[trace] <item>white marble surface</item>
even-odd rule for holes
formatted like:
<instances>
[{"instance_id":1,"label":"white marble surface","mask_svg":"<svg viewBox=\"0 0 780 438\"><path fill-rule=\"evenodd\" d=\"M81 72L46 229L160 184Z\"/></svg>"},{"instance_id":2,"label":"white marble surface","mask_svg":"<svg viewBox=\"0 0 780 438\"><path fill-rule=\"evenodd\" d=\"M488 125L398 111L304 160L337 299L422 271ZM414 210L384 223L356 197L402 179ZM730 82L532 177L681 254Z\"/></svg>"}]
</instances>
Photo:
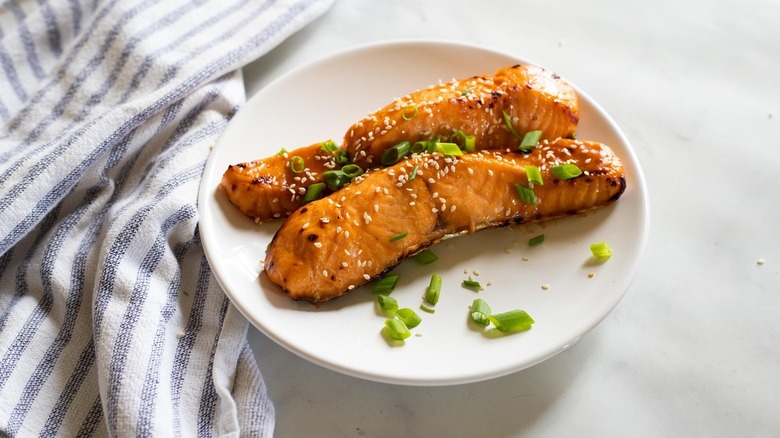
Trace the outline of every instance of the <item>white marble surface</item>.
<instances>
[{"instance_id":1,"label":"white marble surface","mask_svg":"<svg viewBox=\"0 0 780 438\"><path fill-rule=\"evenodd\" d=\"M277 409L277 437L437 436L544 437L571 436L708 436L780 436L780 196L776 177L780 168L780 2L769 0L735 1L560 1L556 2L437 0L413 1L338 0L326 15L244 70L249 95L284 73L330 53L372 42L417 38L478 44L522 57L553 69L591 95L617 120L633 145L647 178L651 205L650 240L637 276L623 300L606 320L571 349L530 369L487 382L447 387L409 387L375 383L342 375L302 360L251 328L249 338Z\"/></svg>"}]
</instances>

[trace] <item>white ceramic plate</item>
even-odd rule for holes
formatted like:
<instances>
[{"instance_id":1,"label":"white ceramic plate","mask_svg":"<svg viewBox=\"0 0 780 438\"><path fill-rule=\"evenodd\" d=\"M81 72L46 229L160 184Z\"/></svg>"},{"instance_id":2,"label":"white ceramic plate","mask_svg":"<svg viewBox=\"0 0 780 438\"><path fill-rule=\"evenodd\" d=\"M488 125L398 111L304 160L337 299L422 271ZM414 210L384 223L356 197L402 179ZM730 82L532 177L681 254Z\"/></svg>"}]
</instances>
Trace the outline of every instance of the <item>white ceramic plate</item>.
<instances>
[{"instance_id":1,"label":"white ceramic plate","mask_svg":"<svg viewBox=\"0 0 780 438\"><path fill-rule=\"evenodd\" d=\"M286 75L258 92L235 116L215 146L205 170L199 196L200 230L206 254L218 281L238 309L264 334L299 356L333 370L369 380L410 385L441 385L465 383L497 377L534 365L568 348L605 318L624 295L636 271L646 238L648 217L645 183L639 165L627 140L611 118L583 92L579 94L581 120L577 137L609 143L625 163L628 187L622 198L613 206L581 217L573 217L544 224L491 230L452 239L432 248L441 260L425 267L408 260L394 270L402 276L393 295L403 307L418 308L432 272L443 276L442 294L434 315L418 311L424 320L402 345L392 345L381 335L385 317L378 313L370 287L359 288L348 295L317 307L288 299L262 275L260 260L279 223L256 224L234 209L217 186L228 164L251 160L328 139L340 141L349 125L398 96L434 83L491 72L524 60L478 47L432 42L404 42L368 46L337 54ZM531 331L501 336L494 330L479 329L469 322L468 307L476 296L485 299L496 313L518 308L526 310L536 321ZM589 245L601 241L610 242L615 256L603 264L592 263ZM470 275L488 287L478 294L459 285ZM527 239L542 232L547 237L543 244L529 249Z\"/></svg>"}]
</instances>

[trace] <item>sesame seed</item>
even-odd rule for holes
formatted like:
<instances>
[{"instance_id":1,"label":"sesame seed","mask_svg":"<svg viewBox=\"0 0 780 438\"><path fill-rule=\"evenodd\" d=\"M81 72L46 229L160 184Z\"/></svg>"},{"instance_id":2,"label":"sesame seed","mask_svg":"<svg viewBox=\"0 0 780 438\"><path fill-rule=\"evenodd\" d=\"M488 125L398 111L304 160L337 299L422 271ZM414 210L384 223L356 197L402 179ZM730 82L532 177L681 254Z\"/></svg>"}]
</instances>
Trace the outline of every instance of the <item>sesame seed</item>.
<instances>
[{"instance_id":1,"label":"sesame seed","mask_svg":"<svg viewBox=\"0 0 780 438\"><path fill-rule=\"evenodd\" d=\"M529 258L527 256L523 256L522 259L524 261L529 261Z\"/></svg>"},{"instance_id":2,"label":"sesame seed","mask_svg":"<svg viewBox=\"0 0 780 438\"><path fill-rule=\"evenodd\" d=\"M351 290L355 288L355 285L349 285L348 288L348 290Z\"/></svg>"},{"instance_id":3,"label":"sesame seed","mask_svg":"<svg viewBox=\"0 0 780 438\"><path fill-rule=\"evenodd\" d=\"M324 277L328 277L328 272L327 270L323 270L322 273L322 274Z\"/></svg>"},{"instance_id":4,"label":"sesame seed","mask_svg":"<svg viewBox=\"0 0 780 438\"><path fill-rule=\"evenodd\" d=\"M542 284L541 287L544 290L549 290L550 287L549 284Z\"/></svg>"},{"instance_id":5,"label":"sesame seed","mask_svg":"<svg viewBox=\"0 0 780 438\"><path fill-rule=\"evenodd\" d=\"M321 248L322 247L322 243L320 242L314 242L314 246L317 248Z\"/></svg>"},{"instance_id":6,"label":"sesame seed","mask_svg":"<svg viewBox=\"0 0 780 438\"><path fill-rule=\"evenodd\" d=\"M325 224L330 222L328 218L323 217L323 218L320 219L321 224L322 223L326 223Z\"/></svg>"},{"instance_id":7,"label":"sesame seed","mask_svg":"<svg viewBox=\"0 0 780 438\"><path fill-rule=\"evenodd\" d=\"M371 277L367 274L363 274L363 278L366 280L369 280L370 278Z\"/></svg>"},{"instance_id":8,"label":"sesame seed","mask_svg":"<svg viewBox=\"0 0 780 438\"><path fill-rule=\"evenodd\" d=\"M306 223L302 226L302 229L304 229L308 228L310 224L308 222Z\"/></svg>"},{"instance_id":9,"label":"sesame seed","mask_svg":"<svg viewBox=\"0 0 780 438\"><path fill-rule=\"evenodd\" d=\"M592 272L592 271L588 273L588 278L593 278L595 276L595 272Z\"/></svg>"},{"instance_id":10,"label":"sesame seed","mask_svg":"<svg viewBox=\"0 0 780 438\"><path fill-rule=\"evenodd\" d=\"M346 238L349 238L350 233L348 232L350 231L345 231L344 233Z\"/></svg>"},{"instance_id":11,"label":"sesame seed","mask_svg":"<svg viewBox=\"0 0 780 438\"><path fill-rule=\"evenodd\" d=\"M432 178L429 178L428 181L430 184L434 184L435 182L436 181Z\"/></svg>"},{"instance_id":12,"label":"sesame seed","mask_svg":"<svg viewBox=\"0 0 780 438\"><path fill-rule=\"evenodd\" d=\"M486 284L488 286L490 286L494 284L494 281L492 280L488 280Z\"/></svg>"},{"instance_id":13,"label":"sesame seed","mask_svg":"<svg viewBox=\"0 0 780 438\"><path fill-rule=\"evenodd\" d=\"M481 275L480 274L480 271L476 270L473 270L473 274L477 276Z\"/></svg>"},{"instance_id":14,"label":"sesame seed","mask_svg":"<svg viewBox=\"0 0 780 438\"><path fill-rule=\"evenodd\" d=\"M756 265L763 265L765 263L765 259L763 258L759 258L756 263L758 264Z\"/></svg>"}]
</instances>

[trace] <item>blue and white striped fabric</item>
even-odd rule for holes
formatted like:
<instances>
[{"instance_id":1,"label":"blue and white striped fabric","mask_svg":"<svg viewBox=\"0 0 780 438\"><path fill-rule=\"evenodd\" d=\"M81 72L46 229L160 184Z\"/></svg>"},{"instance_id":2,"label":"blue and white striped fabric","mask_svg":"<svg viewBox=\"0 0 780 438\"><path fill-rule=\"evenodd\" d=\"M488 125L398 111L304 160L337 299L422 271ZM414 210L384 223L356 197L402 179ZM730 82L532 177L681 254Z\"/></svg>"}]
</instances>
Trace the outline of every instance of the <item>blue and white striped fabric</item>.
<instances>
[{"instance_id":1,"label":"blue and white striped fabric","mask_svg":"<svg viewBox=\"0 0 780 438\"><path fill-rule=\"evenodd\" d=\"M210 147L245 98L239 67L259 57L326 10L333 0L6 0L0 3L0 178L0 436L180 436L271 435L274 428L273 406L246 340L247 323L217 285L204 256L198 234L197 190Z\"/></svg>"}]
</instances>

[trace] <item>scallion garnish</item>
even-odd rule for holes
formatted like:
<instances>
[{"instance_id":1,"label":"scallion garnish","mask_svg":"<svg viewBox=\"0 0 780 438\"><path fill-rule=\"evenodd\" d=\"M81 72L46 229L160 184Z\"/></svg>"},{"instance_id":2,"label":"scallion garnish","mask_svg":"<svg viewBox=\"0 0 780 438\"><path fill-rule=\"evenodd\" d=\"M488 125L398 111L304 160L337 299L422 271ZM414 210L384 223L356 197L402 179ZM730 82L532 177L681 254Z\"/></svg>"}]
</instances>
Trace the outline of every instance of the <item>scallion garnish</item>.
<instances>
[{"instance_id":1,"label":"scallion garnish","mask_svg":"<svg viewBox=\"0 0 780 438\"><path fill-rule=\"evenodd\" d=\"M342 150L337 150L335 156L335 161L339 164L345 164L349 162L349 158L346 151Z\"/></svg>"},{"instance_id":2,"label":"scallion garnish","mask_svg":"<svg viewBox=\"0 0 780 438\"><path fill-rule=\"evenodd\" d=\"M550 167L551 172L560 179L564 180L573 178L578 176L582 174L582 172L576 165L569 163L559 165Z\"/></svg>"},{"instance_id":3,"label":"scallion garnish","mask_svg":"<svg viewBox=\"0 0 780 438\"><path fill-rule=\"evenodd\" d=\"M308 187L305 194L303 198L303 204L319 199L322 197L321 193L325 186L325 183L314 183Z\"/></svg>"},{"instance_id":4,"label":"scallion garnish","mask_svg":"<svg viewBox=\"0 0 780 438\"><path fill-rule=\"evenodd\" d=\"M474 87L474 86L468 88L461 93L461 96L465 96L469 94L473 91Z\"/></svg>"},{"instance_id":5,"label":"scallion garnish","mask_svg":"<svg viewBox=\"0 0 780 438\"><path fill-rule=\"evenodd\" d=\"M328 140L326 141L321 143L321 148L323 151L331 153L340 150L339 146L335 144L332 140Z\"/></svg>"},{"instance_id":6,"label":"scallion garnish","mask_svg":"<svg viewBox=\"0 0 780 438\"><path fill-rule=\"evenodd\" d=\"M504 111L502 111L504 120L505 121L505 125L511 134L518 140L522 142L523 137L518 133L516 132L512 126L511 120L509 115Z\"/></svg>"},{"instance_id":7,"label":"scallion garnish","mask_svg":"<svg viewBox=\"0 0 780 438\"><path fill-rule=\"evenodd\" d=\"M530 131L525 134L522 139L518 149L522 151L528 151L536 147L538 143L542 133L542 131L538 130L533 130L535 131Z\"/></svg>"},{"instance_id":8,"label":"scallion garnish","mask_svg":"<svg viewBox=\"0 0 780 438\"><path fill-rule=\"evenodd\" d=\"M305 162L303 158L297 155L292 157L291 157L289 161L289 167L291 171L295 173L299 173L303 171L305 168Z\"/></svg>"},{"instance_id":9,"label":"scallion garnish","mask_svg":"<svg viewBox=\"0 0 780 438\"><path fill-rule=\"evenodd\" d=\"M389 336L394 339L403 340L411 336L411 332L410 332L405 324L401 320L390 318L385 321L385 327Z\"/></svg>"},{"instance_id":10,"label":"scallion garnish","mask_svg":"<svg viewBox=\"0 0 780 438\"><path fill-rule=\"evenodd\" d=\"M408 181L410 181L414 180L417 174L418 170L418 166L414 166L409 176Z\"/></svg>"},{"instance_id":11,"label":"scallion garnish","mask_svg":"<svg viewBox=\"0 0 780 438\"><path fill-rule=\"evenodd\" d=\"M426 306L423 304L422 304L418 307L424 312L432 314L435 313L435 309L430 308Z\"/></svg>"},{"instance_id":12,"label":"scallion garnish","mask_svg":"<svg viewBox=\"0 0 780 438\"><path fill-rule=\"evenodd\" d=\"M395 314L398 309L398 304L396 299L390 296L386 295L381 295L377 295L377 301L381 309L391 315Z\"/></svg>"},{"instance_id":13,"label":"scallion garnish","mask_svg":"<svg viewBox=\"0 0 780 438\"><path fill-rule=\"evenodd\" d=\"M413 104L408 104L404 109L402 115L403 119L408 121L414 119L418 114L418 110L417 106Z\"/></svg>"},{"instance_id":14,"label":"scallion garnish","mask_svg":"<svg viewBox=\"0 0 780 438\"><path fill-rule=\"evenodd\" d=\"M413 328L417 326L421 323L421 319L412 309L408 308L401 308L395 312L395 317L402 321L406 326L408 328Z\"/></svg>"},{"instance_id":15,"label":"scallion garnish","mask_svg":"<svg viewBox=\"0 0 780 438\"><path fill-rule=\"evenodd\" d=\"M532 324L535 322L528 313L522 310L512 310L510 311L498 314L490 314L488 318L498 330L506 332L512 332L525 331L531 328Z\"/></svg>"},{"instance_id":16,"label":"scallion garnish","mask_svg":"<svg viewBox=\"0 0 780 438\"><path fill-rule=\"evenodd\" d=\"M435 262L439 258L431 250L426 249L413 256L415 261L422 265L426 265Z\"/></svg>"},{"instance_id":17,"label":"scallion garnish","mask_svg":"<svg viewBox=\"0 0 780 438\"><path fill-rule=\"evenodd\" d=\"M384 152L381 158L381 164L384 166L389 166L396 163L409 153L411 149L410 141L404 141L395 145Z\"/></svg>"},{"instance_id":18,"label":"scallion garnish","mask_svg":"<svg viewBox=\"0 0 780 438\"><path fill-rule=\"evenodd\" d=\"M541 173L538 167L533 165L524 166L529 184L534 184L543 185L543 181Z\"/></svg>"},{"instance_id":19,"label":"scallion garnish","mask_svg":"<svg viewBox=\"0 0 780 438\"><path fill-rule=\"evenodd\" d=\"M475 148L475 136L471 135L466 135L462 130L458 130L450 136L450 142L457 144L460 149L469 152L474 152Z\"/></svg>"},{"instance_id":20,"label":"scallion garnish","mask_svg":"<svg viewBox=\"0 0 780 438\"><path fill-rule=\"evenodd\" d=\"M394 289L396 285L399 278L399 274L389 274L384 276L375 283L373 287L373 292L381 294L387 294L391 293Z\"/></svg>"},{"instance_id":21,"label":"scallion garnish","mask_svg":"<svg viewBox=\"0 0 780 438\"><path fill-rule=\"evenodd\" d=\"M490 322L489 317L491 313L491 310L489 306L484 300L478 298L473 301L470 310L470 318L475 322L483 326L488 326Z\"/></svg>"},{"instance_id":22,"label":"scallion garnish","mask_svg":"<svg viewBox=\"0 0 780 438\"><path fill-rule=\"evenodd\" d=\"M432 138L427 141L426 149L428 153L433 153L437 151L437 145L440 141L441 137L440 135L435 136L437 137Z\"/></svg>"},{"instance_id":23,"label":"scallion garnish","mask_svg":"<svg viewBox=\"0 0 780 438\"><path fill-rule=\"evenodd\" d=\"M536 236L529 239L528 244L530 246L535 246L540 244L545 241L544 240L545 238L544 234L541 234Z\"/></svg>"},{"instance_id":24,"label":"scallion garnish","mask_svg":"<svg viewBox=\"0 0 780 438\"><path fill-rule=\"evenodd\" d=\"M404 238L408 235L408 232L404 232L404 233L396 235L390 238L389 242L394 242L400 240Z\"/></svg>"},{"instance_id":25,"label":"scallion garnish","mask_svg":"<svg viewBox=\"0 0 780 438\"><path fill-rule=\"evenodd\" d=\"M279 152L275 155L281 156L288 153L288 152L285 148L281 148Z\"/></svg>"},{"instance_id":26,"label":"scallion garnish","mask_svg":"<svg viewBox=\"0 0 780 438\"><path fill-rule=\"evenodd\" d=\"M410 152L413 154L417 154L425 152L427 152L427 149L428 141L422 141L422 140L414 143L411 147Z\"/></svg>"},{"instance_id":27,"label":"scallion garnish","mask_svg":"<svg viewBox=\"0 0 780 438\"><path fill-rule=\"evenodd\" d=\"M609 244L605 242L598 242L600 243L595 243L590 246L591 251L594 256L600 259L606 260L612 256L612 252L611 248Z\"/></svg>"},{"instance_id":28,"label":"scallion garnish","mask_svg":"<svg viewBox=\"0 0 780 438\"><path fill-rule=\"evenodd\" d=\"M424 298L426 302L427 302L433 305L437 304L440 296L440 292L442 283L442 279L440 275L433 273Z\"/></svg>"},{"instance_id":29,"label":"scallion garnish","mask_svg":"<svg viewBox=\"0 0 780 438\"><path fill-rule=\"evenodd\" d=\"M533 205L538 205L536 197L532 189L521 184L514 184L518 195L523 203Z\"/></svg>"},{"instance_id":30,"label":"scallion garnish","mask_svg":"<svg viewBox=\"0 0 780 438\"><path fill-rule=\"evenodd\" d=\"M470 280L465 280L462 282L462 286L468 288L478 291L483 289L480 283L476 281Z\"/></svg>"},{"instance_id":31,"label":"scallion garnish","mask_svg":"<svg viewBox=\"0 0 780 438\"><path fill-rule=\"evenodd\" d=\"M350 180L355 178L363 174L363 169L359 166L355 164L349 164L342 167L341 171L348 177L350 178Z\"/></svg>"},{"instance_id":32,"label":"scallion garnish","mask_svg":"<svg viewBox=\"0 0 780 438\"><path fill-rule=\"evenodd\" d=\"M351 178L341 170L330 170L326 171L322 174L324 182L333 190L339 189L351 181Z\"/></svg>"},{"instance_id":33,"label":"scallion garnish","mask_svg":"<svg viewBox=\"0 0 780 438\"><path fill-rule=\"evenodd\" d=\"M437 151L443 155L452 156L458 156L463 155L463 153L456 143L437 142L436 147Z\"/></svg>"}]
</instances>

